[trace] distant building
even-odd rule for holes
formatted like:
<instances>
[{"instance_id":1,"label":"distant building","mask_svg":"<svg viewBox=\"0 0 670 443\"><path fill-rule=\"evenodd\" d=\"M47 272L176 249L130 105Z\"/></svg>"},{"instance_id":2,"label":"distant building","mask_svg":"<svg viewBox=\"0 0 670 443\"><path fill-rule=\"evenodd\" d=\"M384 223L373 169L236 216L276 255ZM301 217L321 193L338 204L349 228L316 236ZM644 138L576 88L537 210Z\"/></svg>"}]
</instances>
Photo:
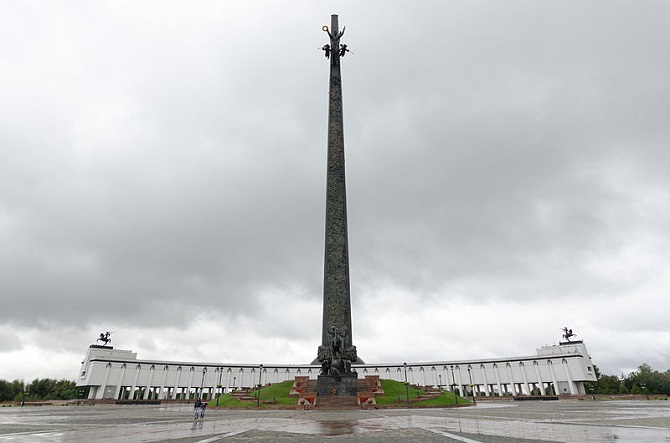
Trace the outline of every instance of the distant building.
<instances>
[{"instance_id":1,"label":"distant building","mask_svg":"<svg viewBox=\"0 0 670 443\"><path fill-rule=\"evenodd\" d=\"M89 399L183 399L201 396L207 398L236 389L253 387L259 383L265 384L291 380L296 376L316 378L320 370L320 365L240 364L153 360L139 360L136 353L107 346L91 345L86 353L76 385L90 388ZM583 341L568 342L540 347L534 356L473 360L367 364L353 365L360 378L371 375L422 386L439 386L449 390L457 390L462 396L474 391L475 396L524 395L585 395L584 383L596 381L595 371Z\"/></svg>"}]
</instances>

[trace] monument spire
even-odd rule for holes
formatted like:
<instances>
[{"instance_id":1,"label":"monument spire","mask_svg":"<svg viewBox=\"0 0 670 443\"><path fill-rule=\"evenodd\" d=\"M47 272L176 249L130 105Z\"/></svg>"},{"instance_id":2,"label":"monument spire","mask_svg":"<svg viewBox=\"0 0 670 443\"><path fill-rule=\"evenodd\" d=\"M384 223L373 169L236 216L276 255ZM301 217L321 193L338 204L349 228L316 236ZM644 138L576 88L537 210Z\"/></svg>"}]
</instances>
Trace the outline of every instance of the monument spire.
<instances>
[{"instance_id":1,"label":"monument spire","mask_svg":"<svg viewBox=\"0 0 670 443\"><path fill-rule=\"evenodd\" d=\"M322 375L333 376L339 379L341 375L351 374L351 363L357 361L356 349L353 345L351 311L346 194L342 91L340 61L348 51L346 45L339 43L345 29L339 30L338 15L331 15L331 27L323 26L322 30L328 34L330 42L322 48L330 63L327 172L323 302L322 340L317 359L322 365Z\"/></svg>"}]
</instances>

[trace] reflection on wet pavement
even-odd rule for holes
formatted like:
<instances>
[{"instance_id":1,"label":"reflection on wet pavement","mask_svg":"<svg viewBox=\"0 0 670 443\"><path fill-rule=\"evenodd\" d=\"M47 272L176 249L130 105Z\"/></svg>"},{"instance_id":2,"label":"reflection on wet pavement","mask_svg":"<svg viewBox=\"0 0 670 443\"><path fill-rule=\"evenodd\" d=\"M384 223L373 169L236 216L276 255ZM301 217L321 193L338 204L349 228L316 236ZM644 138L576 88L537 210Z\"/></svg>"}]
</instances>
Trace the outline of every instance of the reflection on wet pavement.
<instances>
[{"instance_id":1,"label":"reflection on wet pavement","mask_svg":"<svg viewBox=\"0 0 670 443\"><path fill-rule=\"evenodd\" d=\"M440 409L320 410L301 411L287 410L210 410L205 420L192 420L192 408L187 405L161 406L111 406L104 405L68 407L0 408L0 441L25 442L124 442L128 441L141 442L177 441L195 443L251 441L272 441L279 438L283 441L351 440L372 442L413 440L420 441L456 441L472 443L527 441L562 442L670 442L670 402L583 402L562 400L558 402L518 403L511 402L484 404L475 407Z\"/></svg>"}]
</instances>

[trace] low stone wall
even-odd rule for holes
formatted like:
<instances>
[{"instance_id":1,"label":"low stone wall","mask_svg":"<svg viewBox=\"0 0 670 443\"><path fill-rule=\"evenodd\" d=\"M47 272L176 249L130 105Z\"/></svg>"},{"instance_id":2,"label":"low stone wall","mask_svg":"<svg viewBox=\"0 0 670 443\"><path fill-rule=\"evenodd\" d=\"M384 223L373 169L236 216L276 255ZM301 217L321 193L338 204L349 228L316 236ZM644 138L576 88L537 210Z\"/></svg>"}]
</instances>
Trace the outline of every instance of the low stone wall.
<instances>
[{"instance_id":1,"label":"low stone wall","mask_svg":"<svg viewBox=\"0 0 670 443\"><path fill-rule=\"evenodd\" d=\"M161 400L137 399L130 400L126 399L124 400L117 400L116 399L115 404L120 405L159 405L161 404Z\"/></svg>"}]
</instances>

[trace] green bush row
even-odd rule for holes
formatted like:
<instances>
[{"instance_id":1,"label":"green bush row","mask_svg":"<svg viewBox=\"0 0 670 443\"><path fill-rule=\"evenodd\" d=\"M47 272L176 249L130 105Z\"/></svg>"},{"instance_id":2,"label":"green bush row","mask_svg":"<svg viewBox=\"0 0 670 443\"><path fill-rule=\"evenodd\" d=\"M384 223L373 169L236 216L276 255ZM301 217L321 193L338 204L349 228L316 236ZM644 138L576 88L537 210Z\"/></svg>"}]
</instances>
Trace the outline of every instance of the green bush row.
<instances>
[{"instance_id":1,"label":"green bush row","mask_svg":"<svg viewBox=\"0 0 670 443\"><path fill-rule=\"evenodd\" d=\"M46 378L42 379L36 379L27 385L23 380L17 380L9 381L0 379L0 401L29 401L52 400L61 399L65 400L69 399L86 398L87 392L87 388L78 388L74 381L50 379Z\"/></svg>"}]
</instances>

